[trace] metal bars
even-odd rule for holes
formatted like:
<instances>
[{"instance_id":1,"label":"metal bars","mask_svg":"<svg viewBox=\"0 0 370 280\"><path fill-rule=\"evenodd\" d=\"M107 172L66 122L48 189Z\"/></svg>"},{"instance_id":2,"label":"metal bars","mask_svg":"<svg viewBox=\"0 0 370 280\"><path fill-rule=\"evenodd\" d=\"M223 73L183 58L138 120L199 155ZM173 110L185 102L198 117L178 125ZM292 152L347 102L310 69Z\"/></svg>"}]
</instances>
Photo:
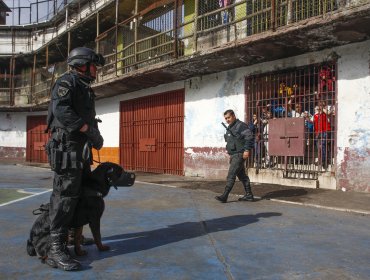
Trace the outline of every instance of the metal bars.
<instances>
[{"instance_id":1,"label":"metal bars","mask_svg":"<svg viewBox=\"0 0 370 280\"><path fill-rule=\"evenodd\" d=\"M184 90L180 90L122 102L121 103L120 110L121 114L120 123L120 161L125 169L158 173L165 173L179 175L183 175L183 167L184 145L183 141L184 111ZM151 147L146 151L140 148L140 144L151 142Z\"/></svg>"},{"instance_id":2,"label":"metal bars","mask_svg":"<svg viewBox=\"0 0 370 280\"><path fill-rule=\"evenodd\" d=\"M249 167L255 167L257 171L261 169L270 168L284 170L285 177L307 179L316 179L319 172L333 171L335 159L336 133L336 64L332 62L319 65L313 65L301 68L249 77L246 78L246 111L247 119L254 130L255 136L255 145L253 155L249 162ZM283 156L279 153L271 154L272 146L278 143L269 140L271 120L286 119L303 118L305 127L303 143L305 147L304 156ZM284 134L285 130L282 126L280 139L293 138ZM287 144L295 143L288 140ZM278 123L274 120L273 124Z\"/></svg>"}]
</instances>

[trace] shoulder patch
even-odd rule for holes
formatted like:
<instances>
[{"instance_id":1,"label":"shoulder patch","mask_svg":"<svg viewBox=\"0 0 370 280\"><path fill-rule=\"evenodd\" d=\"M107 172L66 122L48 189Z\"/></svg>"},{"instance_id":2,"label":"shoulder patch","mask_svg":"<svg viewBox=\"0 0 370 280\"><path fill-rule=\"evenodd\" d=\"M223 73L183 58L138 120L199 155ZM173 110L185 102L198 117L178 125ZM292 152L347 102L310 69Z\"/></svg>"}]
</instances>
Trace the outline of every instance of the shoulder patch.
<instances>
[{"instance_id":1,"label":"shoulder patch","mask_svg":"<svg viewBox=\"0 0 370 280\"><path fill-rule=\"evenodd\" d=\"M60 83L63 84L68 85L66 86L72 87L72 83L67 80L61 80Z\"/></svg>"},{"instance_id":2,"label":"shoulder patch","mask_svg":"<svg viewBox=\"0 0 370 280\"><path fill-rule=\"evenodd\" d=\"M58 91L57 93L59 97L63 97L68 94L68 93L70 89L62 86L60 86L58 87Z\"/></svg>"}]
</instances>

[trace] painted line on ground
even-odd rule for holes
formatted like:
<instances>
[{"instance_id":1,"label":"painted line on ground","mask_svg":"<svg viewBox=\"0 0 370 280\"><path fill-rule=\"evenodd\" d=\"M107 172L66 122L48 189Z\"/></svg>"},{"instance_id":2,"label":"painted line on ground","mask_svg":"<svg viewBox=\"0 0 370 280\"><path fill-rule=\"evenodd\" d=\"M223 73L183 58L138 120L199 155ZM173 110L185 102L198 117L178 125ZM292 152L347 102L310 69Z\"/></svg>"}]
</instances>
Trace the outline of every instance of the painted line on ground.
<instances>
[{"instance_id":1,"label":"painted line on ground","mask_svg":"<svg viewBox=\"0 0 370 280\"><path fill-rule=\"evenodd\" d=\"M370 211L356 209L352 209L335 207L318 205L317 204L305 203L289 201L276 199L270 199L268 200L284 203L289 204L300 205L317 208L330 210L334 210L344 212L355 213L359 214L370 215Z\"/></svg>"},{"instance_id":2,"label":"painted line on ground","mask_svg":"<svg viewBox=\"0 0 370 280\"><path fill-rule=\"evenodd\" d=\"M308 203L296 202L279 199L264 199L267 200L283 203L297 205L312 207L322 209L339 211L344 212L360 214L366 215L370 215L370 211L355 209L343 208L327 206L320 205ZM171 185L154 183L142 181L137 181L135 182L149 184L174 188L182 188L180 187ZM242 197L244 195L233 195L238 197ZM261 197L256 196L254 197L261 200ZM199 190L197 189L192 189L195 190Z\"/></svg>"},{"instance_id":3,"label":"painted line on ground","mask_svg":"<svg viewBox=\"0 0 370 280\"><path fill-rule=\"evenodd\" d=\"M150 184L159 186L163 186L171 188L182 188L177 186L164 184L154 183L142 181L135 181L135 183L138 182L136 183Z\"/></svg>"},{"instance_id":4,"label":"painted line on ground","mask_svg":"<svg viewBox=\"0 0 370 280\"><path fill-rule=\"evenodd\" d=\"M11 201L1 204L0 203L0 207L4 206L17 202L36 196L52 191L51 189L49 190L48 190L35 194L21 198Z\"/></svg>"}]
</instances>

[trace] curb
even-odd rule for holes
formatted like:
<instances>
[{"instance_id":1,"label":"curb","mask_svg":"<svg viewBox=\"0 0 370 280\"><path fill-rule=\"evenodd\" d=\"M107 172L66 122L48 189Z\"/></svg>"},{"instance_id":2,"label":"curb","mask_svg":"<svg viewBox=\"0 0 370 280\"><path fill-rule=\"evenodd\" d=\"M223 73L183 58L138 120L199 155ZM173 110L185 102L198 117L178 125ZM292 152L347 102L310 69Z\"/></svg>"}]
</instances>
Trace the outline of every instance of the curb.
<instances>
[{"instance_id":1,"label":"curb","mask_svg":"<svg viewBox=\"0 0 370 280\"><path fill-rule=\"evenodd\" d=\"M341 208L337 207L325 206L316 204L299 202L287 201L287 200L272 198L274 199L264 199L267 200L281 203L290 204L304 206L316 208L321 209L338 211L343 212L359 214L364 215L370 215L370 211L363 210L357 209ZM153 183L144 181L137 181L135 182L149 184L167 187L172 188L182 188L177 186L172 185ZM262 200L261 197L255 196L255 198ZM233 195L238 197L242 197L244 195Z\"/></svg>"}]
</instances>

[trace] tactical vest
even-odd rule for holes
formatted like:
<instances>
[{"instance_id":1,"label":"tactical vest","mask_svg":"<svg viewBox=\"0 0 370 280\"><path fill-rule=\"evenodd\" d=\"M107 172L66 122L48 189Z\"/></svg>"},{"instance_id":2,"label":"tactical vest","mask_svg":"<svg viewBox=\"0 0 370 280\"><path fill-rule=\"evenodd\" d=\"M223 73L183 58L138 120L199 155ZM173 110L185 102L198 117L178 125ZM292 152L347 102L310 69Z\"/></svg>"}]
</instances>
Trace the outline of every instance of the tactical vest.
<instances>
[{"instance_id":1,"label":"tactical vest","mask_svg":"<svg viewBox=\"0 0 370 280\"><path fill-rule=\"evenodd\" d=\"M240 134L227 130L225 134L224 133L224 138L227 144L226 145L226 149L229 155L234 154L239 152L243 152L246 141Z\"/></svg>"}]
</instances>

